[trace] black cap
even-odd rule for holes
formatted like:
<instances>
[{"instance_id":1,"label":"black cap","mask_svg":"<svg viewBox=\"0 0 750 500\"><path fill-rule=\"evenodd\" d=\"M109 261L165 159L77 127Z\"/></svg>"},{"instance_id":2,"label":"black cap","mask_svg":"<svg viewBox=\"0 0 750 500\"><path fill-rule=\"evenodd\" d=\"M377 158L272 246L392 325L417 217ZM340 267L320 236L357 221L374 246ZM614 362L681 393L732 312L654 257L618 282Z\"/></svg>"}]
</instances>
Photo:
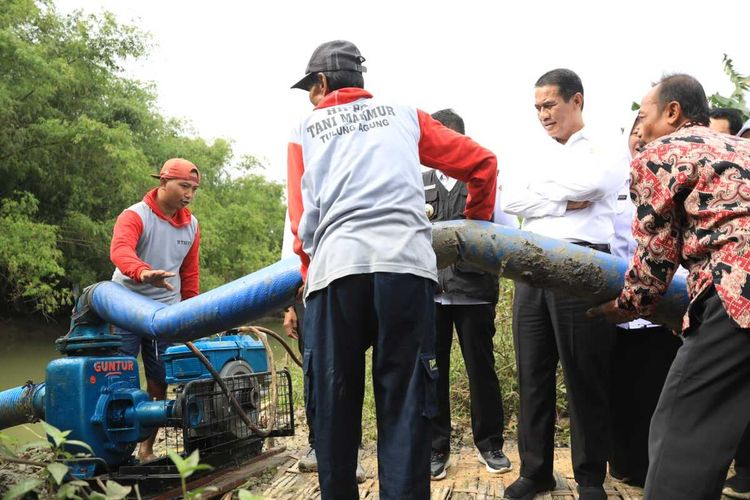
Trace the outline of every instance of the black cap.
<instances>
[{"instance_id":1,"label":"black cap","mask_svg":"<svg viewBox=\"0 0 750 500\"><path fill-rule=\"evenodd\" d=\"M311 57L306 70L307 75L291 87L306 90L310 88L314 74L321 72L327 72L347 70L347 71L366 72L366 68L360 64L365 61L358 49L353 43L343 40L335 40L321 44L316 48Z\"/></svg>"}]
</instances>

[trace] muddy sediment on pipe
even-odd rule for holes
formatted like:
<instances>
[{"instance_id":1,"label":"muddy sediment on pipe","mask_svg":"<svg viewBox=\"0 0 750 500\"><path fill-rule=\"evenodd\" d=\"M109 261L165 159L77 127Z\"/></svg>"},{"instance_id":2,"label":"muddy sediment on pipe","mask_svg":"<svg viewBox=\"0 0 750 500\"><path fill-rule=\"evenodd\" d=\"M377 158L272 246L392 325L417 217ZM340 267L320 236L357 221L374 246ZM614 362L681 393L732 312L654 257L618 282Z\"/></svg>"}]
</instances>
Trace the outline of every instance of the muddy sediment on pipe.
<instances>
[{"instance_id":1,"label":"muddy sediment on pipe","mask_svg":"<svg viewBox=\"0 0 750 500\"><path fill-rule=\"evenodd\" d=\"M521 281L535 287L555 289L564 289L574 294L588 297L598 295L606 290L607 282L601 268L595 264L582 262L571 257L550 258L549 252L529 241L523 241L518 249L509 247L500 253L495 234L488 234L484 228L466 225L450 229L444 228L433 233L433 245L436 255L438 268L443 268L462 260L485 270L513 280ZM468 259L461 255L461 243L496 248L495 255L503 254L503 258L499 261L485 262ZM566 252L563 248L557 252ZM488 239L493 241L481 241Z\"/></svg>"},{"instance_id":2,"label":"muddy sediment on pipe","mask_svg":"<svg viewBox=\"0 0 750 500\"><path fill-rule=\"evenodd\" d=\"M585 263L570 257L565 257L558 260L551 260L542 248L526 240L522 245L522 249L506 257L506 263L503 275L509 278L519 280L539 288L565 289L575 293L578 289L582 295L588 296L600 294L606 289L607 284L602 269L593 263Z\"/></svg>"}]
</instances>

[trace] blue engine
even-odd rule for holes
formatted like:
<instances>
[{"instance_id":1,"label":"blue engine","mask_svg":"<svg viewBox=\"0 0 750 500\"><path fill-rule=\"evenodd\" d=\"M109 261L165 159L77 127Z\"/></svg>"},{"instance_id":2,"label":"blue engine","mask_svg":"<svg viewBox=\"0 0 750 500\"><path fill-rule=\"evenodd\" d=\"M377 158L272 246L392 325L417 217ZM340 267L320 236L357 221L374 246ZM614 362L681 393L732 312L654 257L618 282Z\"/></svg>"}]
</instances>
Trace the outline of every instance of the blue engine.
<instances>
[{"instance_id":1,"label":"blue engine","mask_svg":"<svg viewBox=\"0 0 750 500\"><path fill-rule=\"evenodd\" d=\"M106 325L79 326L74 335L66 337L58 348L69 356L50 361L46 374L46 385L41 385L33 392L24 388L6 392L8 401L13 397L27 400L29 405L36 404L43 399L43 409L34 407L34 413L59 429L70 431L69 438L85 442L91 447L95 459L75 461L68 463L76 477L92 477L102 463L116 467L130 462L137 443L143 440L157 428L185 424L190 427L198 425L202 418L203 406L197 401L184 410L178 400L151 401L147 393L140 388L139 368L135 358L114 354L120 338L108 334ZM201 340L194 342L222 377L228 377L266 371L268 367L265 347L262 342L243 335L231 335L212 339ZM182 385L195 380L211 378L211 374L185 345L176 345L167 349L165 360L168 384ZM13 406L18 410L7 415L7 424L13 419L25 418L26 406L20 403ZM70 452L86 451L73 446L67 446ZM182 422L183 418L188 418L191 422Z\"/></svg>"},{"instance_id":2,"label":"blue engine","mask_svg":"<svg viewBox=\"0 0 750 500\"><path fill-rule=\"evenodd\" d=\"M226 335L221 337L195 341L194 345L203 353L217 371L224 377L256 372L263 372L268 370L267 354L263 343L245 335ZM164 356L166 372L166 379L168 384L182 384L197 379L210 378L211 374L206 368L185 345L180 344L169 347Z\"/></svg>"}]
</instances>

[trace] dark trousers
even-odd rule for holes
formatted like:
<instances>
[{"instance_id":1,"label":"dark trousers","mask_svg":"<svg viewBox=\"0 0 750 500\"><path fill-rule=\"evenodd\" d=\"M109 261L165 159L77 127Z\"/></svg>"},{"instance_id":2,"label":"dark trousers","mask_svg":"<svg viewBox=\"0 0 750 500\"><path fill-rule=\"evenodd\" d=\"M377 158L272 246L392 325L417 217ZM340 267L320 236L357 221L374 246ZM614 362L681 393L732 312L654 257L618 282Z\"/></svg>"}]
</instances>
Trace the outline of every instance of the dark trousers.
<instances>
[{"instance_id":1,"label":"dark trousers","mask_svg":"<svg viewBox=\"0 0 750 500\"><path fill-rule=\"evenodd\" d=\"M592 320L585 318L585 312L592 304L580 299L516 282L513 306L513 328L519 384L520 400L518 435L519 452L521 459L521 476L540 481L551 480L553 476L553 461L556 408L556 368L560 360L565 379L571 426L572 457L575 479L581 486L597 486L603 483L610 446L609 407L609 387L612 354L615 338L615 327L602 319Z\"/></svg>"},{"instance_id":2,"label":"dark trousers","mask_svg":"<svg viewBox=\"0 0 750 500\"><path fill-rule=\"evenodd\" d=\"M617 329L613 360L611 400L612 414L613 446L609 462L611 471L619 477L629 477L632 484L644 485L648 465L648 435L650 423L670 367L682 342L670 329L662 326L636 329Z\"/></svg>"},{"instance_id":3,"label":"dark trousers","mask_svg":"<svg viewBox=\"0 0 750 500\"><path fill-rule=\"evenodd\" d=\"M303 334L305 329L303 328L304 324L305 308L304 303L298 302L293 305L297 318L298 347L301 355L304 356L304 338ZM315 448L315 444L314 429L313 431L311 416L307 410L308 406L305 402L306 415L306 419L308 426L308 443L311 448ZM309 378L303 374L303 395L307 395L309 391Z\"/></svg>"},{"instance_id":4,"label":"dark trousers","mask_svg":"<svg viewBox=\"0 0 750 500\"><path fill-rule=\"evenodd\" d=\"M435 385L437 374L434 357L434 283L427 279L408 274L375 273L354 275L338 279L308 297L305 322L304 370L310 381L307 402L315 431L320 486L322 499L346 500L359 498L355 474L361 431L361 415L364 392L365 352L372 345L372 372L377 421L380 499L428 499L430 495L430 419L436 414Z\"/></svg>"},{"instance_id":5,"label":"dark trousers","mask_svg":"<svg viewBox=\"0 0 750 500\"><path fill-rule=\"evenodd\" d=\"M649 468L645 488L644 498L654 500L688 500L719 499L729 466L750 418L750 331L739 327L727 314L715 290L712 286L694 301L690 308L691 326L685 333L682 344L671 367L651 423L649 438Z\"/></svg>"},{"instance_id":6,"label":"dark trousers","mask_svg":"<svg viewBox=\"0 0 750 500\"><path fill-rule=\"evenodd\" d=\"M737 475L750 477L750 424L746 429L740 441L735 454L735 471Z\"/></svg>"},{"instance_id":7,"label":"dark trousers","mask_svg":"<svg viewBox=\"0 0 750 500\"><path fill-rule=\"evenodd\" d=\"M475 444L480 451L486 451L503 448L503 410L500 388L495 369L493 349L495 304L465 305L446 305L436 304L436 353L439 377L437 382L438 414L432 422L432 449L445 452L450 450L451 423L450 402L450 356L454 326L456 330L469 381L472 431Z\"/></svg>"}]
</instances>

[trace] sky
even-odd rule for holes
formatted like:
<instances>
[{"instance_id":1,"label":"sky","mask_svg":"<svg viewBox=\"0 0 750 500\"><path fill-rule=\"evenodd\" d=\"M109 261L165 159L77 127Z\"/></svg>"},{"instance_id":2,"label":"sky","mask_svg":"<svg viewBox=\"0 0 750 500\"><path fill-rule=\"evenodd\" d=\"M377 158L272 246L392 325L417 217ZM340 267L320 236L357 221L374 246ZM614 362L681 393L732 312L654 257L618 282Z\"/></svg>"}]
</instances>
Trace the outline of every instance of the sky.
<instances>
[{"instance_id":1,"label":"sky","mask_svg":"<svg viewBox=\"0 0 750 500\"><path fill-rule=\"evenodd\" d=\"M230 138L236 158L247 153L262 159L268 179L286 180L286 145L292 128L312 109L306 92L288 88L302 77L311 53L318 44L335 38L353 41L366 59L365 86L373 95L430 112L451 107L464 118L468 135L497 154L501 179L504 164L533 157L535 141L544 139L533 105L533 89L536 79L551 68L566 67L579 73L585 88L585 124L602 134L616 134L631 115L630 109L664 73L686 72L700 79L708 95L717 92L728 95L733 88L723 71L722 54L727 53L741 74L750 74L750 1L639 0L494 2L469 0L316 2L213 0L56 0L56 6L63 14L78 8L90 13L113 12L121 22L133 24L150 33L153 46L147 58L125 62L125 76L155 83L161 113L189 121L195 134L207 139Z\"/></svg>"}]
</instances>

